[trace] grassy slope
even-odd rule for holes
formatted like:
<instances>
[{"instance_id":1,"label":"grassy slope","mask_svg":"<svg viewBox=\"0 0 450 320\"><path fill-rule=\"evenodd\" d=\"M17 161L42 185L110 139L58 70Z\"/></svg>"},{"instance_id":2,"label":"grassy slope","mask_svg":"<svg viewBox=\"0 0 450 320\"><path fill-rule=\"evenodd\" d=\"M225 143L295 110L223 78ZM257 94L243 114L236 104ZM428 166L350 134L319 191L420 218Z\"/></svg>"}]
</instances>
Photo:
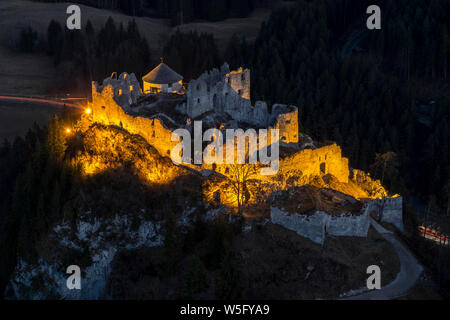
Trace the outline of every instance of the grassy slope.
<instances>
[{"instance_id":1,"label":"grassy slope","mask_svg":"<svg viewBox=\"0 0 450 320\"><path fill-rule=\"evenodd\" d=\"M0 143L6 138L12 142L16 136L24 136L28 130L33 124L35 122L41 126L45 125L51 117L54 114L60 111L61 109L56 107L40 104L16 103L0 101Z\"/></svg>"},{"instance_id":2,"label":"grassy slope","mask_svg":"<svg viewBox=\"0 0 450 320\"><path fill-rule=\"evenodd\" d=\"M56 69L53 66L51 58L42 53L29 54L16 52L5 46L0 45L0 94L8 95L32 96L46 93L49 90L54 78L57 77Z\"/></svg>"}]
</instances>

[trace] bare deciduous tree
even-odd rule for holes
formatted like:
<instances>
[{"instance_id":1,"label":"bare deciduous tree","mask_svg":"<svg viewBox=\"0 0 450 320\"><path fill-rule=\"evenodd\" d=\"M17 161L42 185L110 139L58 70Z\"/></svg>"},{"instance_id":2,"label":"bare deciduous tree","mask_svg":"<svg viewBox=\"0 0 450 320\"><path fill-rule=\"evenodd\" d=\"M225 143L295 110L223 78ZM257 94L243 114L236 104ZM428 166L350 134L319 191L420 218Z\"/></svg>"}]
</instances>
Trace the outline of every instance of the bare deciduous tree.
<instances>
[{"instance_id":1,"label":"bare deciduous tree","mask_svg":"<svg viewBox=\"0 0 450 320\"><path fill-rule=\"evenodd\" d=\"M248 191L248 184L251 179L256 175L257 171L257 166L254 164L249 164L233 164L229 166L229 172L227 176L230 182L231 189L232 189L236 197L236 201L238 206L238 214L242 214L242 209L246 202L246 195Z\"/></svg>"}]
</instances>

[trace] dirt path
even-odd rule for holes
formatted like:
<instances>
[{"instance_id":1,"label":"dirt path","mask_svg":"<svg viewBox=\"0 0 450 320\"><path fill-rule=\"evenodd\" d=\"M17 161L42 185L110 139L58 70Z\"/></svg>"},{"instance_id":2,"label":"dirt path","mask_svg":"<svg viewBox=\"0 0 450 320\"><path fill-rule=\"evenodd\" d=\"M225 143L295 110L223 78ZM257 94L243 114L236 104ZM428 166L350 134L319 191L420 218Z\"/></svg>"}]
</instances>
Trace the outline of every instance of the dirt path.
<instances>
[{"instance_id":1,"label":"dirt path","mask_svg":"<svg viewBox=\"0 0 450 320\"><path fill-rule=\"evenodd\" d=\"M400 242L392 232L387 230L371 218L371 224L381 235L385 239L390 242L398 254L401 266L400 271L395 279L386 286L378 290L369 291L365 293L347 298L344 300L389 300L397 298L407 293L415 285L423 270L423 268L412 254L409 249Z\"/></svg>"}]
</instances>

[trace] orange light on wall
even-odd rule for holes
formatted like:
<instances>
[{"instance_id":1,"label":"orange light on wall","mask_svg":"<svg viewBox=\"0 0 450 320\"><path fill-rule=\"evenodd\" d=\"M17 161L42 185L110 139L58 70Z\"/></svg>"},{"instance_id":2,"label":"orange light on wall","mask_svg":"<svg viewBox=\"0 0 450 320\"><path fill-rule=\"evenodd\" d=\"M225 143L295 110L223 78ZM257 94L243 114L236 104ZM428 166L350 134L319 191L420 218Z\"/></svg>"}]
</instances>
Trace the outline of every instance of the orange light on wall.
<instances>
[{"instance_id":1,"label":"orange light on wall","mask_svg":"<svg viewBox=\"0 0 450 320\"><path fill-rule=\"evenodd\" d=\"M130 85L130 91L133 91L133 87L134 86Z\"/></svg>"},{"instance_id":2,"label":"orange light on wall","mask_svg":"<svg viewBox=\"0 0 450 320\"><path fill-rule=\"evenodd\" d=\"M85 113L88 114L89 114L93 111L89 108L87 108L86 110L85 108Z\"/></svg>"},{"instance_id":3,"label":"orange light on wall","mask_svg":"<svg viewBox=\"0 0 450 320\"><path fill-rule=\"evenodd\" d=\"M68 134L72 133L71 132L71 129L70 128L66 128L65 132Z\"/></svg>"}]
</instances>

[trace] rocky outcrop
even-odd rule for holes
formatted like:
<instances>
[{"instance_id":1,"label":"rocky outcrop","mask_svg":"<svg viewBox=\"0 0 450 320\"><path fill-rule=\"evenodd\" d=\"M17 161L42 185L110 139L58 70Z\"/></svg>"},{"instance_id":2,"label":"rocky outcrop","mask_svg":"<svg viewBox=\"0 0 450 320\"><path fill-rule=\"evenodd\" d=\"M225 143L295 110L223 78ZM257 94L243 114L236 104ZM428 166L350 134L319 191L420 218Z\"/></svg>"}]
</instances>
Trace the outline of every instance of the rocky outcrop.
<instances>
[{"instance_id":1,"label":"rocky outcrop","mask_svg":"<svg viewBox=\"0 0 450 320\"><path fill-rule=\"evenodd\" d=\"M89 212L79 219L75 229L66 223L57 224L48 236L52 245L53 259L40 257L37 263L30 263L20 259L11 279L8 290L14 292L14 299L29 299L33 300L50 299L83 299L105 299L108 278L112 269L112 263L116 254L120 250L129 250L140 247L150 247L162 245L163 241L159 224L141 219L138 224L128 216L117 216L112 219L92 219ZM70 265L78 265L82 271L81 282L81 290L68 290L66 283L67 279L66 268Z\"/></svg>"},{"instance_id":2,"label":"rocky outcrop","mask_svg":"<svg viewBox=\"0 0 450 320\"><path fill-rule=\"evenodd\" d=\"M143 138L137 135L132 135L122 129L115 127L100 125L98 124L93 126L85 132L81 141L81 149L72 160L75 165L79 165L83 171L87 175L100 173L106 170L119 168L125 166L129 167L132 171L144 181L159 184L169 183L175 178L186 173L186 169L175 165L169 158L161 156L155 148L147 143Z\"/></svg>"}]
</instances>

